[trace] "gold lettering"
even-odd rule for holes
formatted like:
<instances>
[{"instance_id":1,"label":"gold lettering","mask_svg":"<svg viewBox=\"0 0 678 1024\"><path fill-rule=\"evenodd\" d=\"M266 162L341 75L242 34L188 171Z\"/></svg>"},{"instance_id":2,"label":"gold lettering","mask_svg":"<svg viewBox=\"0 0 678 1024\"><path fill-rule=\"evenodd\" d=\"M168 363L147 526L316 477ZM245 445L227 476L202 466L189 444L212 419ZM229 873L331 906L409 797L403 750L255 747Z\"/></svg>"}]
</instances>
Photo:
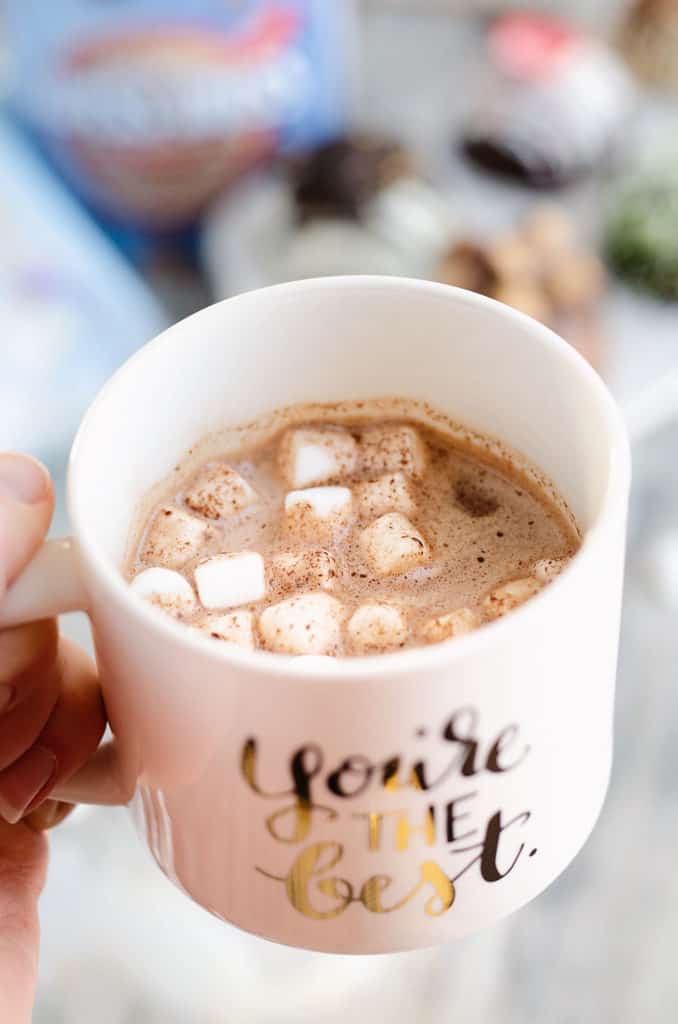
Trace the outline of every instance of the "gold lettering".
<instances>
[{"instance_id":1,"label":"gold lettering","mask_svg":"<svg viewBox=\"0 0 678 1024\"><path fill-rule=\"evenodd\" d=\"M278 841L288 843L296 843L303 842L308 836L312 826L314 812L321 812L327 816L327 820L334 821L337 817L337 812L328 807L310 804L306 801L298 799L273 813L266 820L266 827L270 835ZM291 815L292 827L289 836L280 831L280 824Z\"/></svg>"},{"instance_id":2,"label":"gold lettering","mask_svg":"<svg viewBox=\"0 0 678 1024\"><path fill-rule=\"evenodd\" d=\"M381 894L393 883L393 877L386 875L375 875L368 879L362 887L359 897L365 908L372 913L386 913L397 908L397 906L389 908L384 907L381 902ZM401 905L407 902L409 898L407 896Z\"/></svg>"},{"instance_id":3,"label":"gold lettering","mask_svg":"<svg viewBox=\"0 0 678 1024\"><path fill-rule=\"evenodd\" d=\"M386 875L376 875L367 880L362 887L359 898L367 910L373 913L389 913L400 909L408 903L425 887L429 885L433 887L433 892L425 904L425 913L430 916L439 916L452 906L455 896L454 885L435 861L427 861L421 865L419 881L416 886L399 901L389 906L383 904L382 895L392 885L393 877Z\"/></svg>"},{"instance_id":4,"label":"gold lettering","mask_svg":"<svg viewBox=\"0 0 678 1024\"><path fill-rule=\"evenodd\" d=\"M248 740L243 746L241 754L241 772L250 787L256 792L258 792L258 788L255 777L256 749L254 741Z\"/></svg>"},{"instance_id":5,"label":"gold lettering","mask_svg":"<svg viewBox=\"0 0 678 1024\"><path fill-rule=\"evenodd\" d=\"M255 739L248 739L243 746L241 753L241 772L243 777L255 794L268 798L279 798L290 794L289 790L284 792L274 793L267 793L260 788L257 782L256 777L257 746Z\"/></svg>"},{"instance_id":6,"label":"gold lettering","mask_svg":"<svg viewBox=\"0 0 678 1024\"><path fill-rule=\"evenodd\" d=\"M335 842L320 842L311 845L301 852L295 860L285 881L288 898L293 907L309 918L320 920L331 918L340 915L353 900L353 890L351 885L346 879L335 877L320 880L317 888L325 895L339 902L336 906L324 912L315 908L311 900L309 890L312 878L333 868L343 857L343 846Z\"/></svg>"},{"instance_id":7,"label":"gold lettering","mask_svg":"<svg viewBox=\"0 0 678 1024\"><path fill-rule=\"evenodd\" d=\"M402 852L408 848L411 836L416 833L420 833L424 835L425 841L428 846L433 846L435 842L435 830L434 807L428 807L425 813L423 825L415 826L410 823L407 812L399 812L399 814L395 829L395 847L397 851Z\"/></svg>"},{"instance_id":8,"label":"gold lettering","mask_svg":"<svg viewBox=\"0 0 678 1024\"><path fill-rule=\"evenodd\" d=\"M455 888L451 880L435 861L426 861L421 866L421 882L432 886L434 891L425 904L425 913L430 916L440 916L452 906L455 898Z\"/></svg>"},{"instance_id":9,"label":"gold lettering","mask_svg":"<svg viewBox=\"0 0 678 1024\"><path fill-rule=\"evenodd\" d=\"M380 848L381 836L381 827L385 814L378 812L373 812L361 813L357 812L352 816L357 819L367 819L368 823L368 850L375 851Z\"/></svg>"},{"instance_id":10,"label":"gold lettering","mask_svg":"<svg viewBox=\"0 0 678 1024\"><path fill-rule=\"evenodd\" d=\"M306 917L317 920L329 919L341 915L353 901L361 902L367 911L378 914L392 913L408 904L423 890L429 887L433 889L424 905L424 911L428 916L439 917L452 906L455 898L455 888L451 880L434 860L421 863L418 883L399 900L389 906L383 902L383 895L392 886L394 879L388 875L374 875L364 883L356 900L353 887L347 879L336 876L316 879L317 890L329 899L336 901L335 906L323 911L316 907L311 898L311 880L335 867L343 857L343 846L335 842L320 842L309 846L298 855L286 877L282 878L257 867L258 872L273 880L284 882L288 898L292 906Z\"/></svg>"},{"instance_id":11,"label":"gold lettering","mask_svg":"<svg viewBox=\"0 0 678 1024\"><path fill-rule=\"evenodd\" d=\"M368 824L368 850L373 851L380 850L383 831L382 827L386 817L395 817L394 842L395 849L400 852L408 849L412 835L420 832L424 837L427 846L435 846L435 810L432 806L426 809L423 824L416 826L411 824L406 809L377 812L357 812L352 815L356 819L366 819Z\"/></svg>"},{"instance_id":12,"label":"gold lettering","mask_svg":"<svg viewBox=\"0 0 678 1024\"><path fill-rule=\"evenodd\" d=\"M389 772L384 776L383 787L387 792L397 792L408 788L420 791L423 789L420 779L414 767L410 771L409 777L406 782L401 782L397 772L397 767L391 771L389 765Z\"/></svg>"}]
</instances>

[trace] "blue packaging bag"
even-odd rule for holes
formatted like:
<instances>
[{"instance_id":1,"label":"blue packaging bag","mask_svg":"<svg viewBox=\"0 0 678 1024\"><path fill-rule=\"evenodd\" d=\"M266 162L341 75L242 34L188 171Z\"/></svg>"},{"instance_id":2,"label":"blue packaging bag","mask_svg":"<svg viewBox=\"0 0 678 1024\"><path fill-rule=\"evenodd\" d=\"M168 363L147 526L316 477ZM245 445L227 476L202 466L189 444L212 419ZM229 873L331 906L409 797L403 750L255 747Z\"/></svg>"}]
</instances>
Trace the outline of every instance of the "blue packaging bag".
<instances>
[{"instance_id":1,"label":"blue packaging bag","mask_svg":"<svg viewBox=\"0 0 678 1024\"><path fill-rule=\"evenodd\" d=\"M113 222L154 231L174 230L192 224L207 204L244 171L269 159L275 153L313 144L340 131L346 113L351 65L352 0L52 0L7 0L6 15L12 59L11 101L14 109L64 175L87 202Z\"/></svg>"}]
</instances>

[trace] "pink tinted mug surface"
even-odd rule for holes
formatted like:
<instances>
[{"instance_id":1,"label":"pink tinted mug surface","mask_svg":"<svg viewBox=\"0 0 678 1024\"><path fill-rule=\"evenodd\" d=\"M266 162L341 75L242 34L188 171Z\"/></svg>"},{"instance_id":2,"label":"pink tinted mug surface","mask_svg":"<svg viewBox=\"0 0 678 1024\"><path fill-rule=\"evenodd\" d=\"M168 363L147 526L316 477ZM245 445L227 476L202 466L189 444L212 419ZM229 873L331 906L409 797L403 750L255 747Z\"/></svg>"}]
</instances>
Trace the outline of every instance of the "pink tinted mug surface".
<instances>
[{"instance_id":1,"label":"pink tinted mug surface","mask_svg":"<svg viewBox=\"0 0 678 1024\"><path fill-rule=\"evenodd\" d=\"M280 943L328 952L381 953L432 945L486 926L531 900L567 866L589 835L604 800L611 764L613 707L630 463L627 439L618 411L600 379L572 348L543 326L493 301L442 285L394 278L350 277L297 282L243 295L204 310L173 327L140 351L110 381L88 412L72 450L68 490L73 540L48 544L10 592L0 611L0 625L78 608L90 615L105 699L115 740L115 786L95 774L74 797L103 802L119 791L129 798L135 819L161 869L192 898L227 922ZM571 506L585 537L580 551L561 577L516 613L446 645L337 662L241 651L195 635L134 596L120 575L131 519L143 496L203 436L294 403L366 399L396 395L427 402L460 423L504 440L547 474Z\"/></svg>"}]
</instances>

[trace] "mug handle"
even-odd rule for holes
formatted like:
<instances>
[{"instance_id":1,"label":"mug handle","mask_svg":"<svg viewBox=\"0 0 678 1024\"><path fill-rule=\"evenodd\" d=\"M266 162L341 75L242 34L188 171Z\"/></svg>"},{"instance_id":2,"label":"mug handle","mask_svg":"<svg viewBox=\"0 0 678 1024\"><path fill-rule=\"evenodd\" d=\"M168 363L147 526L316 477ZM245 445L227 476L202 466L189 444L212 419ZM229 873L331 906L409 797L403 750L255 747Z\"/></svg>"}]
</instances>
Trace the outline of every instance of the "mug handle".
<instances>
[{"instance_id":1,"label":"mug handle","mask_svg":"<svg viewBox=\"0 0 678 1024\"><path fill-rule=\"evenodd\" d=\"M0 605L0 629L56 616L71 611L87 611L87 598L82 584L76 558L73 538L59 538L44 543L27 567L8 590ZM128 803L129 796L120 780L117 744L113 741L103 743L87 764L50 794L52 798L71 803L110 804Z\"/></svg>"},{"instance_id":2,"label":"mug handle","mask_svg":"<svg viewBox=\"0 0 678 1024\"><path fill-rule=\"evenodd\" d=\"M44 543L27 567L8 590L0 605L0 629L56 616L66 612L87 610L87 600L76 563L73 538L59 538Z\"/></svg>"}]
</instances>

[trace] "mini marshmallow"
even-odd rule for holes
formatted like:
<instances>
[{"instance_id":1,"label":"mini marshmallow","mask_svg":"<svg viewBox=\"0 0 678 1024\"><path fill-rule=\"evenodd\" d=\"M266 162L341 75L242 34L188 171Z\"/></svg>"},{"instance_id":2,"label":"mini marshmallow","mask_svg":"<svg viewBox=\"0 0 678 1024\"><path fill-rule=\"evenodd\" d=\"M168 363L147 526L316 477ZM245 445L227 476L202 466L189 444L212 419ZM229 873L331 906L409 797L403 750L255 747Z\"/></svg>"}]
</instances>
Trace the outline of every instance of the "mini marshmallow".
<instances>
[{"instance_id":1,"label":"mini marshmallow","mask_svg":"<svg viewBox=\"0 0 678 1024\"><path fill-rule=\"evenodd\" d=\"M353 473L357 459L357 443L351 434L342 428L298 428L287 430L281 442L278 455L278 462L281 473L288 485L294 488L303 488L345 478Z\"/></svg>"},{"instance_id":2,"label":"mini marshmallow","mask_svg":"<svg viewBox=\"0 0 678 1024\"><path fill-rule=\"evenodd\" d=\"M399 513L390 513L382 516L362 531L360 542L363 553L371 568L379 575L385 576L403 573L428 563L431 557L430 549L423 537L406 517Z\"/></svg>"},{"instance_id":3,"label":"mini marshmallow","mask_svg":"<svg viewBox=\"0 0 678 1024\"><path fill-rule=\"evenodd\" d=\"M349 488L336 486L324 486L289 492L286 496L284 504L286 529L290 532L317 538L330 535L335 531L346 526L350 520L352 508L352 495Z\"/></svg>"},{"instance_id":4,"label":"mini marshmallow","mask_svg":"<svg viewBox=\"0 0 678 1024\"><path fill-rule=\"evenodd\" d=\"M536 594L542 589L543 583L532 577L512 581L498 587L485 597L482 607L487 618L492 619L500 618L519 607Z\"/></svg>"},{"instance_id":5,"label":"mini marshmallow","mask_svg":"<svg viewBox=\"0 0 678 1024\"><path fill-rule=\"evenodd\" d=\"M329 551L322 549L311 549L298 552L282 553L272 558L269 567L269 578L272 586L283 592L302 589L330 589L335 585L338 573L335 558Z\"/></svg>"},{"instance_id":6,"label":"mini marshmallow","mask_svg":"<svg viewBox=\"0 0 678 1024\"><path fill-rule=\"evenodd\" d=\"M360 444L360 468L371 474L402 472L415 477L421 477L425 472L428 462L428 449L416 429L407 425L381 425L367 428L363 433Z\"/></svg>"},{"instance_id":7,"label":"mini marshmallow","mask_svg":"<svg viewBox=\"0 0 678 1024\"><path fill-rule=\"evenodd\" d=\"M358 504L359 513L364 518L373 518L389 512L398 512L408 515L414 511L415 505L407 478L401 471L381 476L376 480L358 484L355 488L355 494Z\"/></svg>"},{"instance_id":8,"label":"mini marshmallow","mask_svg":"<svg viewBox=\"0 0 678 1024\"><path fill-rule=\"evenodd\" d=\"M424 626L422 630L423 639L428 643L440 643L452 638L470 633L480 625L480 619L477 613L471 609L464 607L450 613L435 617L428 621Z\"/></svg>"},{"instance_id":9,"label":"mini marshmallow","mask_svg":"<svg viewBox=\"0 0 678 1024\"><path fill-rule=\"evenodd\" d=\"M189 582L179 572L161 567L154 567L141 571L131 582L131 589L141 597L169 613L178 616L195 611L197 604L194 592Z\"/></svg>"},{"instance_id":10,"label":"mini marshmallow","mask_svg":"<svg viewBox=\"0 0 678 1024\"><path fill-rule=\"evenodd\" d=\"M398 648L403 646L408 634L404 617L398 609L391 605L375 603L367 603L362 605L353 613L346 627L347 636L356 653L364 654L371 653L378 653Z\"/></svg>"},{"instance_id":11,"label":"mini marshmallow","mask_svg":"<svg viewBox=\"0 0 678 1024\"><path fill-rule=\"evenodd\" d=\"M154 564L161 564L172 569L182 568L189 560L197 555L208 537L210 530L208 524L178 508L167 506L160 509L151 524L146 536L141 555L143 562Z\"/></svg>"},{"instance_id":12,"label":"mini marshmallow","mask_svg":"<svg viewBox=\"0 0 678 1024\"><path fill-rule=\"evenodd\" d=\"M303 655L336 655L340 646L343 608L340 602L323 591L297 595L265 609L259 618L259 632L266 649L280 653Z\"/></svg>"},{"instance_id":13,"label":"mini marshmallow","mask_svg":"<svg viewBox=\"0 0 678 1024\"><path fill-rule=\"evenodd\" d=\"M242 609L223 615L214 615L208 616L200 622L194 628L213 638L248 649L254 649L256 645L254 633L254 617L252 612Z\"/></svg>"},{"instance_id":14,"label":"mini marshmallow","mask_svg":"<svg viewBox=\"0 0 678 1024\"><path fill-rule=\"evenodd\" d=\"M207 559L198 565L194 572L198 593L203 606L207 608L226 608L257 601L264 597L266 590L263 558L258 552L245 551L236 553L221 554Z\"/></svg>"},{"instance_id":15,"label":"mini marshmallow","mask_svg":"<svg viewBox=\"0 0 678 1024\"><path fill-rule=\"evenodd\" d=\"M533 573L534 577L543 584L551 583L563 570L569 564L570 558L564 557L565 558L544 559L537 561L534 566Z\"/></svg>"},{"instance_id":16,"label":"mini marshmallow","mask_svg":"<svg viewBox=\"0 0 678 1024\"><path fill-rule=\"evenodd\" d=\"M225 464L217 464L208 468L199 476L185 496L186 504L193 510L210 519L216 519L235 514L255 503L258 499L257 493L241 475Z\"/></svg>"}]
</instances>

